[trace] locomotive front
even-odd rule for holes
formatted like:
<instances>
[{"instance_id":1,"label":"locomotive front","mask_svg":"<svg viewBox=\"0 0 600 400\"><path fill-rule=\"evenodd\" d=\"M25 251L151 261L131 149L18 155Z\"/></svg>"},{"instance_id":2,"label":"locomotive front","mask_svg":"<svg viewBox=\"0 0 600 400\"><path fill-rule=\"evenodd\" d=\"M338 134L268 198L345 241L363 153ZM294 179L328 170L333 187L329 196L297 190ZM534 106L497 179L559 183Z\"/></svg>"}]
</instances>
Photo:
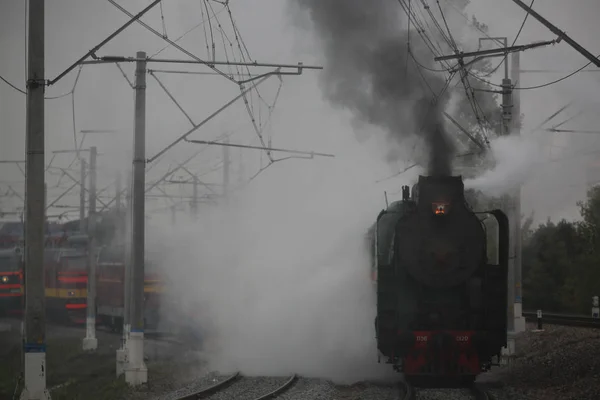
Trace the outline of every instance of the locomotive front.
<instances>
[{"instance_id":1,"label":"locomotive front","mask_svg":"<svg viewBox=\"0 0 600 400\"><path fill-rule=\"evenodd\" d=\"M464 197L462 177L421 176L410 198L407 186L403 191L403 199L380 213L371 237L374 254L374 279L377 284L377 309L376 332L379 351L399 371L416 384L428 386L438 383L445 377L461 382L471 382L481 372L490 368L492 357L499 354L506 341L506 292L508 236L506 216L499 210L490 212L498 221L501 254L499 266L487 261L487 233L478 215L469 208Z\"/></svg>"},{"instance_id":2,"label":"locomotive front","mask_svg":"<svg viewBox=\"0 0 600 400\"><path fill-rule=\"evenodd\" d=\"M481 265L485 264L486 250L486 236L479 218L466 206L463 183L461 177L419 177L418 192L414 198L416 205L415 211L402 218L396 226L396 245L398 256L396 260L397 267L405 270L416 280L423 285L433 288L446 288L458 285L471 277Z\"/></svg>"}]
</instances>

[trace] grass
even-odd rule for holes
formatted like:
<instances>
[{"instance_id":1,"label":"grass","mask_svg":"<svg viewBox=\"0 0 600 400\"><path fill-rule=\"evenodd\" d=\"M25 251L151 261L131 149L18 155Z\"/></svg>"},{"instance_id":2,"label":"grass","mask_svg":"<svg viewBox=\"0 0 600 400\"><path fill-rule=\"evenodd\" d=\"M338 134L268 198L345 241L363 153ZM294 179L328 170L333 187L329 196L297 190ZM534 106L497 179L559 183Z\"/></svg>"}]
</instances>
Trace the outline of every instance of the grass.
<instances>
[{"instance_id":1,"label":"grass","mask_svg":"<svg viewBox=\"0 0 600 400\"><path fill-rule=\"evenodd\" d=\"M52 400L108 400L147 399L149 391L167 391L177 389L177 377L181 378L187 370L177 360L147 362L149 373L149 384L136 388L131 388L125 381L123 376L116 378L115 370L116 366L115 351L119 343L119 337L99 337L99 349L91 354L82 350L82 337L78 334L71 336L56 334L56 337L47 337L47 386L51 391ZM0 400L12 400L21 370L21 348L20 337L14 333L8 334L0 331ZM21 388L16 391L17 399Z\"/></svg>"},{"instance_id":2,"label":"grass","mask_svg":"<svg viewBox=\"0 0 600 400\"><path fill-rule=\"evenodd\" d=\"M114 400L126 399L128 394L131 390L122 378L116 380L115 373L115 351L109 345L101 346L95 353L88 353L81 350L81 337L58 337L47 339L47 388L53 388L51 395L53 400ZM13 398L15 388L21 369L21 350L19 340L0 336L0 342L4 347L0 354L0 400Z\"/></svg>"}]
</instances>

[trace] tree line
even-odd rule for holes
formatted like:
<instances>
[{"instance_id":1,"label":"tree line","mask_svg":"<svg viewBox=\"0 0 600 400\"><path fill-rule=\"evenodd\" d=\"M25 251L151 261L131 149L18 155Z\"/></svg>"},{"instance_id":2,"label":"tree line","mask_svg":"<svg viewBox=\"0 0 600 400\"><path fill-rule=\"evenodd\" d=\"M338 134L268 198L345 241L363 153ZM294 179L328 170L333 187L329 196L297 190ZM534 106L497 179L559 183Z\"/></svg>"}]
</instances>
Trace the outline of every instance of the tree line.
<instances>
[{"instance_id":1,"label":"tree line","mask_svg":"<svg viewBox=\"0 0 600 400\"><path fill-rule=\"evenodd\" d=\"M559 312L583 314L589 314L593 296L600 296L600 185L588 191L586 200L578 203L581 217L580 221L569 221L563 220L555 224L549 220L536 228L532 228L532 217L526 218L522 225L522 258L523 308L532 310L539 309L551 312Z\"/></svg>"}]
</instances>

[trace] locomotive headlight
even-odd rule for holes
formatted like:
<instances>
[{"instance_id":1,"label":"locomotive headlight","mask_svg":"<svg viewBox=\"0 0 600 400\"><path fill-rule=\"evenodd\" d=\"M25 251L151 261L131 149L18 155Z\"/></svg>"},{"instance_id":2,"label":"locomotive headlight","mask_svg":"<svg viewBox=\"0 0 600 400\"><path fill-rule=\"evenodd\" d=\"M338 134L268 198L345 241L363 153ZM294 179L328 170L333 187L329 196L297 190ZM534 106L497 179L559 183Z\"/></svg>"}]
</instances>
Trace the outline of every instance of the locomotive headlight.
<instances>
[{"instance_id":1,"label":"locomotive headlight","mask_svg":"<svg viewBox=\"0 0 600 400\"><path fill-rule=\"evenodd\" d=\"M449 204L447 203L443 203L439 202L441 203L432 203L432 208L435 215L444 215L448 213L449 209Z\"/></svg>"},{"instance_id":2,"label":"locomotive headlight","mask_svg":"<svg viewBox=\"0 0 600 400\"><path fill-rule=\"evenodd\" d=\"M2 276L1 280L3 284L4 283L7 283L8 281L8 276Z\"/></svg>"}]
</instances>

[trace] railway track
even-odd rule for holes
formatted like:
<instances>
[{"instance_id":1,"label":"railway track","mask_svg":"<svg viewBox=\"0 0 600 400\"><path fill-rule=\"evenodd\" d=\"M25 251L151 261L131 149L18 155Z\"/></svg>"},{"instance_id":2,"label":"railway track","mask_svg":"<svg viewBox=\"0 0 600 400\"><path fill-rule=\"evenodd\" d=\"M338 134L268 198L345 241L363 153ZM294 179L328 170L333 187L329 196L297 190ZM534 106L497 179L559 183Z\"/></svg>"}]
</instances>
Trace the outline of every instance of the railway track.
<instances>
[{"instance_id":1,"label":"railway track","mask_svg":"<svg viewBox=\"0 0 600 400\"><path fill-rule=\"evenodd\" d=\"M251 386L251 380L261 378L251 378L242 376L240 373L236 373L211 386L196 391L177 398L174 400L220 399L253 400L266 400L273 399L293 387L298 378L295 374L288 378L271 378L271 382L276 380L280 381L273 388L273 385L262 385L258 384ZM261 386L267 387L261 393Z\"/></svg>"},{"instance_id":2,"label":"railway track","mask_svg":"<svg viewBox=\"0 0 600 400\"><path fill-rule=\"evenodd\" d=\"M600 319L585 315L576 315L552 313L548 313L544 312L542 315L542 324L549 324L567 326L595 328L600 328ZM537 322L537 312L533 311L523 311L523 315L528 322Z\"/></svg>"},{"instance_id":3,"label":"railway track","mask_svg":"<svg viewBox=\"0 0 600 400\"><path fill-rule=\"evenodd\" d=\"M405 382L401 382L399 400L467 400L492 400L491 394L486 390L476 385L470 388L456 389L435 388L435 389L414 388L409 384Z\"/></svg>"}]
</instances>

